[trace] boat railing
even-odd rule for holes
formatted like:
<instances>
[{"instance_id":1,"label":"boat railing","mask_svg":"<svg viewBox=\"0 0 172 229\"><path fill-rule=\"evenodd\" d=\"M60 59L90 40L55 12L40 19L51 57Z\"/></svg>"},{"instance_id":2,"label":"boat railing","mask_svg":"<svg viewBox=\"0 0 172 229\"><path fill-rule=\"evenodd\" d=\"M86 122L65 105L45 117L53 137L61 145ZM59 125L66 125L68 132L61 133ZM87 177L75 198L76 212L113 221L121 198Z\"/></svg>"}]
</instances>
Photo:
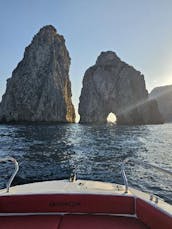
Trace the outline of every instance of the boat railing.
<instances>
[{"instance_id":1,"label":"boat railing","mask_svg":"<svg viewBox=\"0 0 172 229\"><path fill-rule=\"evenodd\" d=\"M167 170L158 166L151 164L141 161L135 160L136 159L126 158L122 163L121 167L121 171L125 187L125 193L128 193L128 190L129 186L128 181L125 170L125 165L130 162L133 162L144 167L151 168L152 170L152 168L157 170L165 174L167 174L171 176L172 176L172 171Z\"/></svg>"},{"instance_id":2,"label":"boat railing","mask_svg":"<svg viewBox=\"0 0 172 229\"><path fill-rule=\"evenodd\" d=\"M15 169L14 167L14 171L6 184L6 192L10 192L9 191L11 184L15 177L19 169L19 167L18 163L16 159L12 157L7 157L3 158L0 158L0 162L6 162L10 161L14 163Z\"/></svg>"}]
</instances>

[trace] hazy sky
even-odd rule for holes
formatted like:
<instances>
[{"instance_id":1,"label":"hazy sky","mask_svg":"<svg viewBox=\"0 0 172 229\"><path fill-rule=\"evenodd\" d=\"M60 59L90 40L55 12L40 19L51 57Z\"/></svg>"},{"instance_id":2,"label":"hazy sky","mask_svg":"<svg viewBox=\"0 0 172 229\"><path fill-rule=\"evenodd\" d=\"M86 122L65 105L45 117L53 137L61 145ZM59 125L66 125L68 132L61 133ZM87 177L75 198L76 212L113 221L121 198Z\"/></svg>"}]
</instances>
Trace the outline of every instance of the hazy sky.
<instances>
[{"instance_id":1,"label":"hazy sky","mask_svg":"<svg viewBox=\"0 0 172 229\"><path fill-rule=\"evenodd\" d=\"M57 31L65 37L66 45L71 57L70 77L72 84L73 103L77 106L81 90L83 75L87 68L95 63L97 57L101 51L111 50L115 51L122 60L133 66L144 74L147 88L149 91L154 87L167 84L172 84L172 0L0 0L0 98L5 91L6 83L6 79L10 77L18 62L22 59L25 47L30 43L33 37L43 25L51 24L56 27Z\"/></svg>"}]
</instances>

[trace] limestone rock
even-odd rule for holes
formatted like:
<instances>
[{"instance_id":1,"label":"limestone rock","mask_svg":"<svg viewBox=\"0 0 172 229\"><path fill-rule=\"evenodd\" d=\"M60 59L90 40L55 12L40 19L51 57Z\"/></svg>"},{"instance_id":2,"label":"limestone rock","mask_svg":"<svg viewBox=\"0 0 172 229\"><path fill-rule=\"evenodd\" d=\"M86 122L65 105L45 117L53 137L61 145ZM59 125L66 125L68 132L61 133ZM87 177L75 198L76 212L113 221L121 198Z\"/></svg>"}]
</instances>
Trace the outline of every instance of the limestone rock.
<instances>
[{"instance_id":1,"label":"limestone rock","mask_svg":"<svg viewBox=\"0 0 172 229\"><path fill-rule=\"evenodd\" d=\"M65 41L62 35L57 34L56 29L50 25L42 28L34 37L30 45L26 47L23 59L12 73L12 77L7 80L7 86L5 94L4 93L0 107L0 122L20 122L24 121L35 122L75 122L75 113L71 98L71 84L69 78L70 57L65 45Z\"/></svg>"},{"instance_id":2,"label":"limestone rock","mask_svg":"<svg viewBox=\"0 0 172 229\"><path fill-rule=\"evenodd\" d=\"M83 80L83 87L81 93L79 107L80 123L90 123L94 122L101 123L106 123L108 114L112 112L116 115L118 124L145 124L162 123L163 121L158 109L156 101L148 101L148 93L145 86L144 76L140 72L136 70L131 66L121 61L115 53L111 51L102 52L97 59L96 64L88 69L85 74Z\"/></svg>"},{"instance_id":3,"label":"limestone rock","mask_svg":"<svg viewBox=\"0 0 172 229\"><path fill-rule=\"evenodd\" d=\"M161 113L166 123L167 122L172 122L172 85L166 85L168 86L163 86L154 88L149 95L150 99L153 99L157 101L160 113Z\"/></svg>"}]
</instances>

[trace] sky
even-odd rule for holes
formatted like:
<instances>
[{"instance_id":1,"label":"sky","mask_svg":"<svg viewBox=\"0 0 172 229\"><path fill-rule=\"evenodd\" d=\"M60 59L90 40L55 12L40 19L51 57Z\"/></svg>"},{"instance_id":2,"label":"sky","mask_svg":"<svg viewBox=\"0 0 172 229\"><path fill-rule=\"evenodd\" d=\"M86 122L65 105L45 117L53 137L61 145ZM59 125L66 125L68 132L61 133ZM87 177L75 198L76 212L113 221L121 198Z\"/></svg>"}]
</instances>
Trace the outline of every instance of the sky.
<instances>
[{"instance_id":1,"label":"sky","mask_svg":"<svg viewBox=\"0 0 172 229\"><path fill-rule=\"evenodd\" d=\"M72 99L77 111L77 108L82 86L82 80L85 72L90 66L94 65L99 54L103 51L112 50L124 61L138 70L145 76L146 88L150 91L155 87L165 85L172 84L172 0L75 0L0 0L0 100L6 89L6 79L12 76L12 72L23 57L25 47L29 45L34 35L38 32L40 28L46 25L52 25L56 28L58 33L64 36L71 59L70 73L70 78L72 85Z\"/></svg>"}]
</instances>

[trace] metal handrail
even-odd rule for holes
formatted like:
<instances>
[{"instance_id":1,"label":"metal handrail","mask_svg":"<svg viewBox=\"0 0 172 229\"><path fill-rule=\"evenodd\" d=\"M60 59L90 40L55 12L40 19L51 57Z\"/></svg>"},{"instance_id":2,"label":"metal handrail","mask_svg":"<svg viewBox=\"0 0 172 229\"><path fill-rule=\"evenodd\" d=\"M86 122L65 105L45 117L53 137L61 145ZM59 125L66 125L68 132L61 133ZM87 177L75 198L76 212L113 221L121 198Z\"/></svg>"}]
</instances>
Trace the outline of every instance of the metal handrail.
<instances>
[{"instance_id":1,"label":"metal handrail","mask_svg":"<svg viewBox=\"0 0 172 229\"><path fill-rule=\"evenodd\" d=\"M165 173L171 176L172 176L172 171L167 170L158 166L153 165L145 162L141 162L137 160L129 158L127 158L122 162L121 167L121 171L124 182L125 188L125 193L128 193L128 189L129 185L128 186L128 181L125 171L125 164L129 162L129 161L134 162L140 165L145 166L156 169L161 172Z\"/></svg>"},{"instance_id":2,"label":"metal handrail","mask_svg":"<svg viewBox=\"0 0 172 229\"><path fill-rule=\"evenodd\" d=\"M15 158L11 157L6 157L4 158L0 158L0 162L5 162L10 161L14 163L15 167L15 169L9 180L6 184L6 192L8 193L12 182L14 179L19 169L19 167L18 163Z\"/></svg>"}]
</instances>

